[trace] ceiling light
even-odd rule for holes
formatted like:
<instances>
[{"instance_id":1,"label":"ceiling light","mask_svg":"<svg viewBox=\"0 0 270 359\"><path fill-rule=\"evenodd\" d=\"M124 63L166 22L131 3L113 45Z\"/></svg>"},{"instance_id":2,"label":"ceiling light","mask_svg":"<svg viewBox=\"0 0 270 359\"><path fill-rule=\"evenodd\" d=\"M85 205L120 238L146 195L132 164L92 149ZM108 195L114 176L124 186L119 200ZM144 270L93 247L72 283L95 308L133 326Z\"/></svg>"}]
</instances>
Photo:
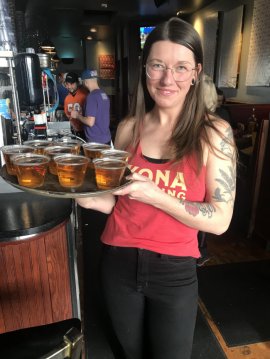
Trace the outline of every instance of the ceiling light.
<instances>
[{"instance_id":1,"label":"ceiling light","mask_svg":"<svg viewBox=\"0 0 270 359\"><path fill-rule=\"evenodd\" d=\"M48 50L44 50L45 53L52 55L56 54L56 50L54 49L50 50L52 49Z\"/></svg>"},{"instance_id":2,"label":"ceiling light","mask_svg":"<svg viewBox=\"0 0 270 359\"><path fill-rule=\"evenodd\" d=\"M90 32L94 33L98 31L97 30L95 27L91 27L93 28L90 28Z\"/></svg>"},{"instance_id":3,"label":"ceiling light","mask_svg":"<svg viewBox=\"0 0 270 359\"><path fill-rule=\"evenodd\" d=\"M92 36L87 36L86 39L88 40L92 40L93 39Z\"/></svg>"},{"instance_id":4,"label":"ceiling light","mask_svg":"<svg viewBox=\"0 0 270 359\"><path fill-rule=\"evenodd\" d=\"M41 48L46 51L49 51L55 49L55 47L53 43L49 40L44 40L41 45Z\"/></svg>"}]
</instances>

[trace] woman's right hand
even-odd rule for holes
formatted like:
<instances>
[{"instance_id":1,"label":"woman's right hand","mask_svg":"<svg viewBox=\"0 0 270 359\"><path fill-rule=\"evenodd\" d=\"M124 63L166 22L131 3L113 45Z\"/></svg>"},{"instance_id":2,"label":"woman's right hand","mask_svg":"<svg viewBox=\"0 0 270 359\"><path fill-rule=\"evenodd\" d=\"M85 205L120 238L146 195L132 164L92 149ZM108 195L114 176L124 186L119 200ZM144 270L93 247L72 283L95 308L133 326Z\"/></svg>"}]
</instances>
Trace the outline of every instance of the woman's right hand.
<instances>
[{"instance_id":1,"label":"woman's right hand","mask_svg":"<svg viewBox=\"0 0 270 359\"><path fill-rule=\"evenodd\" d=\"M133 173L125 178L132 181L131 183L123 188L114 191L113 193L119 196L123 196L127 195L130 199L139 201L150 205L155 206L158 201L163 197L164 193L152 180L145 176L137 173Z\"/></svg>"},{"instance_id":2,"label":"woman's right hand","mask_svg":"<svg viewBox=\"0 0 270 359\"><path fill-rule=\"evenodd\" d=\"M104 194L95 196L87 197L79 197L75 199L76 203L80 205L80 206L88 209L92 209L107 214L111 213L112 210L115 204L115 196L110 193L106 193Z\"/></svg>"}]
</instances>

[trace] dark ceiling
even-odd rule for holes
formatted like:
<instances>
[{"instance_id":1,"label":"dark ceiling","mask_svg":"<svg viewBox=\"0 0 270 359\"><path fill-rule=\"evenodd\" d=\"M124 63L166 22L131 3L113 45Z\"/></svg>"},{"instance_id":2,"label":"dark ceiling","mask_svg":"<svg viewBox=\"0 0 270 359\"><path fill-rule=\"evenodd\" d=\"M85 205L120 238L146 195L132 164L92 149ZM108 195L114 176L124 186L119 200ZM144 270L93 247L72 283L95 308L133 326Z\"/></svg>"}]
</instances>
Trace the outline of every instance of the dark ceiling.
<instances>
[{"instance_id":1,"label":"dark ceiling","mask_svg":"<svg viewBox=\"0 0 270 359\"><path fill-rule=\"evenodd\" d=\"M25 14L27 29L32 28L46 28L49 37L55 36L66 37L77 36L82 38L88 35L90 26L101 26L104 32L104 28L117 22L123 21L127 22L132 20L155 19L173 16L180 10L184 16L189 15L214 1L212 0L46 0L15 0L15 6L17 11L23 11ZM106 36L105 32L102 36Z\"/></svg>"}]
</instances>

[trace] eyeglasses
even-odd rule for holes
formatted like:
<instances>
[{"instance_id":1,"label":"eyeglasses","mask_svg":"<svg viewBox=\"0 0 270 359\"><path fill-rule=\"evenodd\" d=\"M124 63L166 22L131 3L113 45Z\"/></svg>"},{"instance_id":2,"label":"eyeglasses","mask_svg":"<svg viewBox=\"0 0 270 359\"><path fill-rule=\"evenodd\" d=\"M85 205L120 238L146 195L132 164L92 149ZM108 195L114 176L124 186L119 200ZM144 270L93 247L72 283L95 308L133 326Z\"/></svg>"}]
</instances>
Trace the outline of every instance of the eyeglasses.
<instances>
[{"instance_id":1,"label":"eyeglasses","mask_svg":"<svg viewBox=\"0 0 270 359\"><path fill-rule=\"evenodd\" d=\"M152 62L148 62L145 66L146 70L146 74L150 79L155 80L160 80L164 75L167 70L171 70L172 74L173 77L176 82L180 82L188 80L190 76L192 71L196 69L196 67L194 68L189 64L179 64L170 68L165 65L165 64L155 61L150 61Z\"/></svg>"}]
</instances>

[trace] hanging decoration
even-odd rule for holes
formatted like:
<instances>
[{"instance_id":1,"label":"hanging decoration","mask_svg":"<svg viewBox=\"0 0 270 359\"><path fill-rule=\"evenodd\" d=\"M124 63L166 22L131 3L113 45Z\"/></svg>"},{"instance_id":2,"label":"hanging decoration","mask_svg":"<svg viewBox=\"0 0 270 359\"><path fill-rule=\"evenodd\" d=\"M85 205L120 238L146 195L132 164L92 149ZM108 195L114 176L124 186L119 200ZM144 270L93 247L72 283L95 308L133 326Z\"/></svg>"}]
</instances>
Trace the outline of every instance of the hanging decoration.
<instances>
[{"instance_id":1,"label":"hanging decoration","mask_svg":"<svg viewBox=\"0 0 270 359\"><path fill-rule=\"evenodd\" d=\"M114 79L115 77L115 59L114 55L100 55L99 58L99 76L103 79Z\"/></svg>"}]
</instances>

